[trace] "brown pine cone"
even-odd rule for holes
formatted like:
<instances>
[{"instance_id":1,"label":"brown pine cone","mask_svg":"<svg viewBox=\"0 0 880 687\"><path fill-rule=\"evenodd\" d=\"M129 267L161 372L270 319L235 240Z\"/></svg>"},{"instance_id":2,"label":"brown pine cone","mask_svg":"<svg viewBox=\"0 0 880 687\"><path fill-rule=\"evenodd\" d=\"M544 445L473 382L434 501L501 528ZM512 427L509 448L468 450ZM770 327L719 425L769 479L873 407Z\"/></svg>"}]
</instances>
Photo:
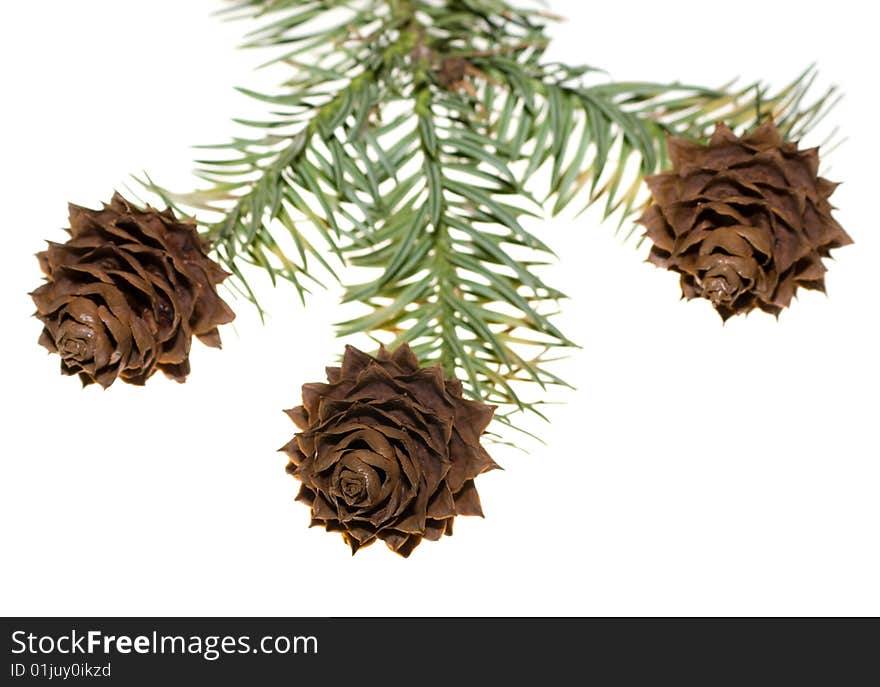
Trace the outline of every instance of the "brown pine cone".
<instances>
[{"instance_id":1,"label":"brown pine cone","mask_svg":"<svg viewBox=\"0 0 880 687\"><path fill-rule=\"evenodd\" d=\"M178 222L171 210L139 209L117 194L100 211L70 205L70 239L64 244L49 242L49 249L37 255L47 281L31 294L37 308L35 315L45 326L38 342L52 352L61 354L61 371L68 375L78 374L84 385L97 383L106 388L118 378L140 386L158 369L176 381L183 382L191 369L188 358L193 334L208 346L221 347L217 326L232 321L235 315L217 293L216 286L229 275L205 254L205 247L192 222Z\"/></svg>"},{"instance_id":2,"label":"brown pine cone","mask_svg":"<svg viewBox=\"0 0 880 687\"><path fill-rule=\"evenodd\" d=\"M495 407L463 398L461 382L446 379L439 365L422 368L409 345L402 345L391 354L382 347L376 358L347 346L341 367L327 368L328 383L313 383L302 386L303 405L286 412L302 431L282 449L290 458L287 471L303 482L297 499L311 506L312 525L340 532L353 552L378 540L406 558L423 539L434 540L451 533L455 515L483 515L473 478L497 466L480 444L480 437L493 416Z\"/></svg>"},{"instance_id":3,"label":"brown pine cone","mask_svg":"<svg viewBox=\"0 0 880 687\"><path fill-rule=\"evenodd\" d=\"M791 301L799 287L824 291L824 258L829 256L830 250L853 242L831 214L833 207L828 200L837 185L818 176L818 148L799 150L795 143L785 142L774 123L767 123L740 139L729 128L719 125L707 146L676 137L667 141L672 170L646 178L654 200L640 220L653 244L648 260L654 264L680 273L683 296L689 299L701 297L710 300L723 319L758 308L777 316Z\"/></svg>"}]
</instances>

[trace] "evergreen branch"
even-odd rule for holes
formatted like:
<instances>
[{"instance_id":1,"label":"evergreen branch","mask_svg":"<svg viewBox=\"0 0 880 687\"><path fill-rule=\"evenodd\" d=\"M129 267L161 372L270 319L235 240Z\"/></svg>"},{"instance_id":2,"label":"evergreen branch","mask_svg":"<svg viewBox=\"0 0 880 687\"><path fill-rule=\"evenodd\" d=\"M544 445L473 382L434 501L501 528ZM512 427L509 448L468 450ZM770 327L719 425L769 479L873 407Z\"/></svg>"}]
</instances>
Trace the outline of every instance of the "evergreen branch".
<instances>
[{"instance_id":1,"label":"evergreen branch","mask_svg":"<svg viewBox=\"0 0 880 687\"><path fill-rule=\"evenodd\" d=\"M586 196L582 211L601 199L605 199L604 218L620 211L620 224L633 217L642 196L642 179L666 167L666 136L682 136L703 141L720 122L745 131L772 117L787 137L796 141L808 133L837 102L836 89L831 88L809 105L806 101L817 72L811 67L781 91L768 95L766 86L756 82L741 88L709 89L679 84L621 83L578 84L590 70L586 67L571 69L556 65L550 70L535 66L530 55L519 61L492 55L474 59L475 66L486 74L507 84L509 101L494 111L497 149L519 151L519 155L507 160L508 164L523 163L519 182L537 193L554 216L578 198ZM528 128L508 134L512 112L520 112ZM549 170L549 184L538 171Z\"/></svg>"},{"instance_id":2,"label":"evergreen branch","mask_svg":"<svg viewBox=\"0 0 880 687\"><path fill-rule=\"evenodd\" d=\"M365 185L375 198L377 187L394 169L376 171L365 184L350 157L341 151L374 114L384 97L379 77L383 67L380 56L369 46L338 48L355 32L373 24L372 2L354 11L347 2L321 2L291 3L236 3L232 9L251 8L260 14L295 6L297 12L259 31L256 42L280 40L286 45L298 44L279 58L296 68L295 76L284 85L288 91L278 96L238 89L247 96L281 108L264 121L236 121L263 134L255 138L237 138L226 144L202 147L226 155L197 161L196 175L211 186L188 194L171 193L146 179L146 185L180 213L187 214L187 207L220 219L206 220L200 215L205 235L222 262L235 274L251 300L257 301L241 270L242 262L265 268L274 283L278 277L292 281L303 300L311 284L320 283L313 273L323 271L336 277L328 251L341 263L343 237L365 231L366 213L354 213L343 207L348 201L361 208L367 207L357 193ZM295 29L333 8L348 9L334 26L307 34L307 40L284 38L284 32ZM343 183L346 168L358 177L355 183Z\"/></svg>"},{"instance_id":3,"label":"evergreen branch","mask_svg":"<svg viewBox=\"0 0 880 687\"><path fill-rule=\"evenodd\" d=\"M423 361L439 361L448 374L460 377L470 395L511 408L537 410L539 403L520 397L522 384L565 385L550 369L560 350L573 345L551 322L556 301L565 296L543 282L540 268L554 259L549 248L523 226L523 216L560 212L580 198L584 208L602 200L605 214L631 219L639 206L644 176L666 167L666 136L705 137L718 122L746 129L771 116L790 138L800 138L823 117L835 102L832 90L811 104L807 100L816 73L811 68L783 90L770 94L762 84L711 89L679 84L613 83L592 68L546 61L548 15L539 7L515 7L501 0L235 0L227 4L226 14L265 21L248 35L248 45L278 52L266 64L284 65L292 74L273 95L240 89L246 95L272 107L272 116L260 121L236 120L254 134L211 148L219 156L200 161L196 174L209 186L191 194L172 194L146 180L174 208L203 210L214 217L202 222L218 256L238 278L247 296L256 300L240 269L245 262L265 268L271 277L291 280L303 298L322 271L334 276L340 263L373 269L375 279L346 287L344 301L363 304L365 313L338 326L340 336L362 333L393 346L408 341ZM497 416L509 423L507 410Z\"/></svg>"},{"instance_id":4,"label":"evergreen branch","mask_svg":"<svg viewBox=\"0 0 880 687\"><path fill-rule=\"evenodd\" d=\"M426 70L418 74L412 92L414 120L410 125L419 135L413 143L419 161L403 184L411 192L390 209L388 218L378 221L374 235L380 242L366 246L354 245L351 249L351 264L382 268L382 275L375 281L350 287L344 300L365 302L371 309L367 314L340 324L340 337L360 332L389 332L391 347L408 341L424 361L439 361L449 375L460 376L470 393L489 402L537 411L537 404L521 400L514 383L529 380L543 387L565 383L544 367L550 350L571 344L545 314L547 304L563 295L543 285L524 263L511 256L510 247L523 246L549 255L549 249L520 225L519 218L525 210L502 201L498 196L516 194L512 172L472 142L477 133L453 121L437 127L445 112L434 96ZM493 170L479 170L463 162L474 155Z\"/></svg>"}]
</instances>

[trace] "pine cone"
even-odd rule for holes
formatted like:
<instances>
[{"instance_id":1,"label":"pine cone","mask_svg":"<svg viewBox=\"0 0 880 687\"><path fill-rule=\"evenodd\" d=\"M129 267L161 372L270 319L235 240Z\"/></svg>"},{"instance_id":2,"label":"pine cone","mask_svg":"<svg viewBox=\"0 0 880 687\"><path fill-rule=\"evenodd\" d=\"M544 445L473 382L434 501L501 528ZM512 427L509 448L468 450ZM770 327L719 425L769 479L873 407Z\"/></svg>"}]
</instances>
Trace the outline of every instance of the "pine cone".
<instances>
[{"instance_id":1,"label":"pine cone","mask_svg":"<svg viewBox=\"0 0 880 687\"><path fill-rule=\"evenodd\" d=\"M286 412L302 431L282 449L290 458L286 471L303 482L297 499L311 506L312 523L340 533L354 552L378 539L406 558L423 538L433 541L451 533L455 515L483 515L473 478L497 466L480 444L480 437L491 419L495 407L463 398L459 380L446 380L439 365L423 369L407 344L390 353L382 347L376 358L348 346L341 367L327 368L328 384L314 383L302 386L303 405Z\"/></svg>"},{"instance_id":2,"label":"pine cone","mask_svg":"<svg viewBox=\"0 0 880 687\"><path fill-rule=\"evenodd\" d=\"M35 315L45 326L38 342L62 358L61 369L67 375L78 374L85 386L95 382L106 388L118 378L140 386L158 369L178 382L183 382L191 369L188 358L193 334L208 346L221 347L217 326L232 321L235 315L217 293L215 286L229 275L204 254L205 249L193 223L178 221L170 209L162 212L149 207L140 210L116 193L110 203L98 211L70 205L70 240L62 244L49 242L49 249L37 255L47 281L31 294L37 308Z\"/></svg>"},{"instance_id":3,"label":"pine cone","mask_svg":"<svg viewBox=\"0 0 880 687\"><path fill-rule=\"evenodd\" d=\"M723 319L758 308L776 316L789 305L798 287L825 291L823 257L829 257L830 250L853 242L831 214L832 207L828 200L837 185L818 176L818 148L799 151L796 143L784 142L774 123L767 123L740 139L724 125L719 125L707 146L676 137L667 141L672 170L646 178L654 201L640 220L653 244L648 261L681 274L682 295L689 299L700 297L709 299Z\"/></svg>"}]
</instances>

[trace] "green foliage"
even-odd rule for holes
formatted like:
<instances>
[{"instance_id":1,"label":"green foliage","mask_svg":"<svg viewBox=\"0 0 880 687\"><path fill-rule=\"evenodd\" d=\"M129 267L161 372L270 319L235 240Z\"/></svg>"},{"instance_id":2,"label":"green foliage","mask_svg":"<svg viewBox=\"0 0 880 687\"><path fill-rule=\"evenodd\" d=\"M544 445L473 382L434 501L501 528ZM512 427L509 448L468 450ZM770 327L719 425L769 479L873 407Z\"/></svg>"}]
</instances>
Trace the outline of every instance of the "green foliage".
<instances>
[{"instance_id":1,"label":"green foliage","mask_svg":"<svg viewBox=\"0 0 880 687\"><path fill-rule=\"evenodd\" d=\"M437 361L464 381L470 394L501 405L538 411L536 401L520 399L520 381L544 386L565 384L550 371L550 362L572 343L552 324L551 315L562 295L542 280L540 267L555 259L548 247L523 225L523 218L603 202L605 216L618 214L621 226L632 221L643 200L642 177L664 168L667 134L704 138L719 120L746 129L771 116L791 138L800 138L833 104L833 90L809 105L805 101L814 76L812 68L775 94L760 84L712 89L674 84L610 83L592 69L547 62L547 16L539 8L517 8L499 0L249 0L229 3L226 13L265 21L249 35L248 46L270 48L277 54L270 63L288 65L291 76L275 94L241 91L271 106L271 114L262 121L240 121L251 135L209 148L213 155L198 162L197 174L208 186L190 194L172 194L147 181L175 209L214 215L204 226L217 254L253 300L240 266L249 262L293 283L304 298L312 285L347 264L373 269L374 279L346 287L345 300L364 304L363 315L338 325L340 337L365 332L387 343L411 342L423 361Z\"/></svg>"}]
</instances>

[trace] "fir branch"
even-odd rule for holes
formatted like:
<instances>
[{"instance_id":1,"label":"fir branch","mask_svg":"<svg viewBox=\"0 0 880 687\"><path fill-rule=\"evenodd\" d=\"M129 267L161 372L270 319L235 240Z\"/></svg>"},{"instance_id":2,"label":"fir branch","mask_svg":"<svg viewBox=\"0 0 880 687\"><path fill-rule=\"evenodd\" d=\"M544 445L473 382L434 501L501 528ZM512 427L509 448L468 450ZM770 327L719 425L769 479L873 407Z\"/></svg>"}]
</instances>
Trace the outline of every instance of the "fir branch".
<instances>
[{"instance_id":1,"label":"fir branch","mask_svg":"<svg viewBox=\"0 0 880 687\"><path fill-rule=\"evenodd\" d=\"M817 74L812 66L791 83L773 94L760 81L738 88L732 83L717 89L679 84L612 82L587 83L587 76L596 76L593 68L540 63L541 49L529 51L473 53L473 66L488 77L478 94L486 112L485 100L495 101L498 81L508 89L504 104L493 109L496 149L519 151L519 157L507 159L508 164L522 163L518 181L538 195L551 214L558 215L576 199L586 196L581 212L600 199L605 199L604 218L620 211L620 226L634 217L644 196L642 179L666 167L666 137L681 136L704 141L719 122L745 132L769 118L775 120L787 138L798 141L820 122L840 99L834 86L812 102L808 102ZM519 118L519 129L510 135L511 118ZM540 173L541 169L549 171L549 184Z\"/></svg>"},{"instance_id":2,"label":"fir branch","mask_svg":"<svg viewBox=\"0 0 880 687\"><path fill-rule=\"evenodd\" d=\"M760 84L712 89L677 84L613 83L590 67L555 64L545 60L548 15L539 7L515 7L501 0L236 0L228 4L229 15L266 21L249 35L247 45L279 51L267 64L285 65L293 74L275 94L241 91L274 107L269 119L238 122L258 134L212 148L226 156L200 161L197 173L209 186L191 194L173 194L146 181L174 207L215 213L204 229L220 257L255 301L240 266L249 262L293 283L303 298L322 272L335 276L337 267L346 263L375 270L374 280L346 287L344 300L364 304L364 314L339 325L341 337L364 332L388 344L411 343L424 362L438 360L449 374L462 378L471 396L513 408L537 410L538 403L521 397L520 384L565 385L550 369L553 358L572 343L551 322L556 301L564 296L541 279L540 266L554 260L549 248L522 226L523 216L560 212L577 201L584 208L603 200L605 217L619 212L621 224L632 219L640 204L643 177L666 166L666 135L705 137L718 121L746 129L771 116L792 139L804 135L834 104L833 90L812 103L806 102L815 74L812 69L775 94Z\"/></svg>"},{"instance_id":3,"label":"fir branch","mask_svg":"<svg viewBox=\"0 0 880 687\"><path fill-rule=\"evenodd\" d=\"M809 105L804 102L817 75L812 66L790 84L776 93L768 94L766 86L757 82L738 89L729 86L716 90L677 84L616 83L574 87L550 85L562 91L558 99L567 98L573 111L568 117L572 138L579 141L573 157L562 147L544 153L552 161L553 169L547 201L552 201L552 214L558 214L580 195L583 188L590 185L584 209L605 197L604 217L620 211L620 224L632 219L642 196L642 178L667 167L666 148L667 135L705 140L719 122L742 131L752 129L768 119L775 120L788 139L797 140L807 134L837 102L836 88L831 88ZM545 118L552 123L554 103L552 98L547 98ZM617 160L609 165L609 152L617 146Z\"/></svg>"},{"instance_id":4,"label":"fir branch","mask_svg":"<svg viewBox=\"0 0 880 687\"><path fill-rule=\"evenodd\" d=\"M406 124L419 133L412 146L417 150L417 164L400 183L408 191L377 225L374 234L349 247L351 264L383 269L377 280L348 288L345 300L363 302L371 308L369 313L340 325L339 335L384 331L392 334L391 347L408 341L423 361L439 361L449 375L460 376L472 395L494 403L536 410L538 404L521 400L515 387L518 381L529 380L543 386L565 383L545 368L545 359L551 350L571 344L544 313L546 306L563 295L541 283L526 263L511 256L510 247L521 247L550 256L549 248L522 227L518 218L527 211L502 200L502 196L519 194L511 172L474 142L482 134L451 119L444 119L442 106L433 93L425 64L411 92L416 122ZM492 168L491 172L476 168L472 156L478 156Z\"/></svg>"},{"instance_id":5,"label":"fir branch","mask_svg":"<svg viewBox=\"0 0 880 687\"><path fill-rule=\"evenodd\" d=\"M196 174L211 186L188 194L171 193L146 179L147 185L177 211L187 214L186 208L203 211L220 219L204 221L205 235L222 261L236 276L251 300L257 301L241 270L241 262L265 268L274 282L279 276L292 282L304 300L309 284L318 283L313 263L336 278L329 253L341 264L341 245L345 235L364 231L368 213L352 215L345 207L347 200L362 208L366 207L347 184L340 183L343 166L353 166L352 157L341 152L345 145L358 138L384 98L380 78L383 55L373 46L347 46L350 35L375 23L370 7L345 13L338 22L327 28L289 39L286 34L335 7L344 8L355 3L327 2L293 3L252 3L234 3L236 11L252 5L259 15L292 7L297 11L252 35L252 45L279 43L297 46L277 59L295 68L295 76L284 84L285 92L276 96L239 88L245 95L281 108L264 121L235 120L240 124L264 133L256 138L237 138L226 144L202 148L227 154L218 158L198 160ZM378 186L388 178L399 158L386 159L386 167L369 171L373 202L378 198Z\"/></svg>"}]
</instances>

